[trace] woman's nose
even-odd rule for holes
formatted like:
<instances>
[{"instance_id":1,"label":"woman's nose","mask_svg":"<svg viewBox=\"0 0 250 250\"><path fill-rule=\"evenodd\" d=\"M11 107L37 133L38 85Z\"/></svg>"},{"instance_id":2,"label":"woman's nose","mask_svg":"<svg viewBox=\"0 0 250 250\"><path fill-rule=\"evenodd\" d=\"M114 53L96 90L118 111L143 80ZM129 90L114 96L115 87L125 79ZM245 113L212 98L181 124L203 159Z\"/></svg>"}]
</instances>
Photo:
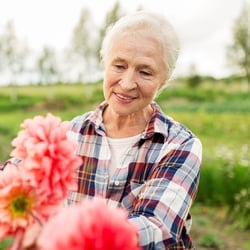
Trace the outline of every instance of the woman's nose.
<instances>
[{"instance_id":1,"label":"woman's nose","mask_svg":"<svg viewBox=\"0 0 250 250\"><path fill-rule=\"evenodd\" d=\"M121 88L128 89L132 89L136 87L136 76L135 72L127 70L124 74L120 82L120 85L123 87Z\"/></svg>"}]
</instances>

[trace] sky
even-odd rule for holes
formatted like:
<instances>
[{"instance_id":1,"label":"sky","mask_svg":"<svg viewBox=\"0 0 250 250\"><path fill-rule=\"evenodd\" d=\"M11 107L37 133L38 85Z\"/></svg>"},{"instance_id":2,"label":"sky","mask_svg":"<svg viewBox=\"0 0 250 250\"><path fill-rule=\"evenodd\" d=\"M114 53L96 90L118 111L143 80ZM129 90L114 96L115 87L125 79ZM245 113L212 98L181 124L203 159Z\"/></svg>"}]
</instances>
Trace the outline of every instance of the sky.
<instances>
[{"instance_id":1,"label":"sky","mask_svg":"<svg viewBox=\"0 0 250 250\"><path fill-rule=\"evenodd\" d=\"M234 21L239 15L244 1L250 2L250 0L119 0L122 10L127 13L136 10L139 6L165 15L175 28L179 36L181 44L181 50L176 69L177 74L183 74L187 73L191 65L195 65L196 71L201 74L217 77L223 77L230 73L226 60L226 47L232 43L232 29ZM46 45L51 46L59 50L64 48L68 45L73 29L79 18L80 13L83 8L89 9L96 25L101 25L107 12L112 8L116 0L22 0L0 0L0 32L8 20L12 20L18 37L27 41L30 47L35 50L39 50Z\"/></svg>"}]
</instances>

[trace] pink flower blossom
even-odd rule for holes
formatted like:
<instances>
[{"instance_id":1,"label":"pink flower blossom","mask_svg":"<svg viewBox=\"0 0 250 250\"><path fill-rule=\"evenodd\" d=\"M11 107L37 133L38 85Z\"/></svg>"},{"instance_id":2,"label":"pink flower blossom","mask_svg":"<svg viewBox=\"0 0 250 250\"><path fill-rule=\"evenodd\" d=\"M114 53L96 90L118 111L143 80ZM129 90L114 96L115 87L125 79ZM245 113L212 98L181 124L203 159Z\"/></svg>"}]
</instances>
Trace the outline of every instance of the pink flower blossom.
<instances>
[{"instance_id":1,"label":"pink flower blossom","mask_svg":"<svg viewBox=\"0 0 250 250\"><path fill-rule=\"evenodd\" d=\"M127 214L123 210L116 208L108 207L104 200L96 198L90 201L85 201L80 204L64 209L54 217L52 217L43 229L38 241L39 249L44 250L52 249L55 250L80 250L84 249L93 250L138 250L140 249L137 243L137 230L135 226L131 224L127 218Z\"/></svg>"},{"instance_id":2,"label":"pink flower blossom","mask_svg":"<svg viewBox=\"0 0 250 250\"><path fill-rule=\"evenodd\" d=\"M40 204L45 209L41 213L46 215L51 214L51 208L58 206L67 195L67 191L74 188L76 184L74 176L76 168L81 164L80 158L75 155L76 147L76 143L67 139L67 133L69 129L69 123L60 121L61 119L50 114L45 117L37 116L33 119L26 119L21 126L24 128L12 142L12 144L15 148L10 155L22 159L20 166L25 172L25 177L36 190Z\"/></svg>"},{"instance_id":3,"label":"pink flower blossom","mask_svg":"<svg viewBox=\"0 0 250 250\"><path fill-rule=\"evenodd\" d=\"M0 242L6 235L12 235L17 232L17 230L26 228L28 226L34 221L34 217L32 216L32 212L35 208L35 197L33 188L23 177L23 176L19 170L15 165L8 164L5 168L4 171L0 171Z\"/></svg>"},{"instance_id":4,"label":"pink flower blossom","mask_svg":"<svg viewBox=\"0 0 250 250\"><path fill-rule=\"evenodd\" d=\"M81 163L80 158L76 156L76 143L68 139L67 134L69 127L69 123L60 121L61 119L50 114L45 117L37 116L33 119L28 119L24 121L22 125L23 129L19 133L17 137L12 141L12 145L15 147L11 155L20 160L17 166L10 162L0 168L0 241L7 236L13 236L15 239L13 247L19 250L23 243L28 244L35 242L37 234L30 231L28 229L36 227L40 228L41 224L47 221L61 206L63 201L67 196L68 190L72 189L76 186L75 179L75 171ZM25 235L33 235L32 240L27 242Z\"/></svg>"}]
</instances>

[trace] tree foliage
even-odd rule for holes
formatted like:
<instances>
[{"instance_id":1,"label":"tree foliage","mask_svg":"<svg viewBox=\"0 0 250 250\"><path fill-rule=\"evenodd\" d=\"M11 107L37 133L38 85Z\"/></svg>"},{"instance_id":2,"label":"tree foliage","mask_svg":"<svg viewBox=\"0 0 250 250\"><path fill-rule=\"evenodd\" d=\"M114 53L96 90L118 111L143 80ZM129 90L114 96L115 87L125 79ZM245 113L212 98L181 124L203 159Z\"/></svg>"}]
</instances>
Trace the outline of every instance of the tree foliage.
<instances>
[{"instance_id":1,"label":"tree foliage","mask_svg":"<svg viewBox=\"0 0 250 250\"><path fill-rule=\"evenodd\" d=\"M108 27L120 18L122 12L120 3L117 1L106 15L102 26L96 27L93 21L91 12L86 8L82 9L75 26L72 31L72 35L68 45L61 56L56 53L55 49L49 46L44 46L38 57L36 56L28 57L32 54L30 48L19 39L15 32L14 22L9 21L4 28L3 32L0 33L0 70L10 78L9 84L16 85L22 73L26 77L34 77L39 80L40 83L56 82L62 76L62 81L66 79L81 82L93 82L99 79L102 74L102 70L100 67L100 61L99 52L101 47L101 43ZM63 62L59 60L63 58Z\"/></svg>"},{"instance_id":2,"label":"tree foliage","mask_svg":"<svg viewBox=\"0 0 250 250\"><path fill-rule=\"evenodd\" d=\"M97 79L99 74L102 70L100 68L100 58L99 54L103 38L108 27L120 18L121 14L121 7L119 2L116 2L110 11L107 12L105 19L102 26L98 30L94 25L91 14L88 9L83 9L81 12L80 17L73 31L72 36L70 47L68 51L70 61L74 62L78 62L78 68L73 62L75 74L78 74L78 81L92 81ZM93 32L93 30L97 30L97 32Z\"/></svg>"},{"instance_id":3,"label":"tree foliage","mask_svg":"<svg viewBox=\"0 0 250 250\"><path fill-rule=\"evenodd\" d=\"M91 35L91 15L88 9L82 9L79 19L73 31L71 43L72 43L72 52L73 52L78 56L82 58L83 57L87 59L90 57L92 49L91 48L90 33Z\"/></svg>"},{"instance_id":4,"label":"tree foliage","mask_svg":"<svg viewBox=\"0 0 250 250\"><path fill-rule=\"evenodd\" d=\"M23 42L17 37L13 21L8 21L5 26L2 34L0 34L0 71L1 71L9 76L9 85L13 86L11 91L10 96L11 103L17 103L17 95L15 85L18 77L25 71L25 65L29 51L27 45Z\"/></svg>"},{"instance_id":5,"label":"tree foliage","mask_svg":"<svg viewBox=\"0 0 250 250\"><path fill-rule=\"evenodd\" d=\"M240 14L236 20L235 21L233 28L233 42L228 48L228 57L238 69L241 73L246 79L249 84L250 80L250 5L246 2L245 2L242 9Z\"/></svg>"},{"instance_id":6,"label":"tree foliage","mask_svg":"<svg viewBox=\"0 0 250 250\"><path fill-rule=\"evenodd\" d=\"M28 53L28 49L25 43L24 43L17 37L13 21L8 21L5 26L3 32L0 37L0 65L1 70L11 75L11 80L10 80L12 84L15 84L15 82L17 75L23 72L25 68L25 62L27 58Z\"/></svg>"},{"instance_id":7,"label":"tree foliage","mask_svg":"<svg viewBox=\"0 0 250 250\"><path fill-rule=\"evenodd\" d=\"M91 74L91 70L93 66L94 56L93 58L94 50L93 32L91 32L93 29L93 25L91 13L88 9L82 9L78 20L73 30L71 40L70 48L68 52L68 57L72 65L74 65L74 70L78 77L78 81L82 81L86 80L88 74Z\"/></svg>"},{"instance_id":8,"label":"tree foliage","mask_svg":"<svg viewBox=\"0 0 250 250\"><path fill-rule=\"evenodd\" d=\"M45 46L42 51L37 61L37 68L40 75L40 79L41 83L52 83L55 77L58 73L56 61L56 54L53 48L51 48L47 46Z\"/></svg>"},{"instance_id":9,"label":"tree foliage","mask_svg":"<svg viewBox=\"0 0 250 250\"><path fill-rule=\"evenodd\" d=\"M99 35L97 43L96 52L96 57L100 59L100 51L102 44L103 39L108 28L109 27L117 21L122 15L122 11L120 3L117 0L111 10L107 12L105 19L104 24L100 29L99 31Z\"/></svg>"},{"instance_id":10,"label":"tree foliage","mask_svg":"<svg viewBox=\"0 0 250 250\"><path fill-rule=\"evenodd\" d=\"M201 76L197 73L196 67L195 64L191 64L189 70L190 72L186 79L187 81L187 85L192 88L196 88L197 87L201 84L202 80Z\"/></svg>"}]
</instances>

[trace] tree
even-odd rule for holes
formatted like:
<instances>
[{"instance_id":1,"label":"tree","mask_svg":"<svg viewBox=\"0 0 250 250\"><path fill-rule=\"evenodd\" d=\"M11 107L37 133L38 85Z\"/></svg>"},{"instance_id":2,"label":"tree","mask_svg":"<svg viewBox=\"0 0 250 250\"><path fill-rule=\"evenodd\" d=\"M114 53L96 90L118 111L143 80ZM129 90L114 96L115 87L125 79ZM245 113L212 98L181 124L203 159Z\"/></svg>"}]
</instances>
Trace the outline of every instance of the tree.
<instances>
[{"instance_id":1,"label":"tree","mask_svg":"<svg viewBox=\"0 0 250 250\"><path fill-rule=\"evenodd\" d=\"M240 14L238 17L235 21L233 28L233 42L228 48L228 59L233 62L233 63L238 69L241 74L246 78L248 84L250 80L250 6L249 4L245 2L242 9Z\"/></svg>"},{"instance_id":2,"label":"tree","mask_svg":"<svg viewBox=\"0 0 250 250\"><path fill-rule=\"evenodd\" d=\"M0 42L0 69L10 75L10 82L9 84L13 86L11 96L11 100L13 103L17 101L17 97L15 89L16 81L17 77L24 71L25 67L25 62L27 58L28 54L28 46L25 44L16 36L14 24L12 21L8 21L5 26L3 34L1 35Z\"/></svg>"},{"instance_id":3,"label":"tree","mask_svg":"<svg viewBox=\"0 0 250 250\"><path fill-rule=\"evenodd\" d=\"M2 66L5 65L5 70L9 70L12 75L12 83L15 83L16 75L23 71L25 66L24 67L26 57L28 52L28 49L26 45L19 40L15 33L14 23L12 21L8 21L5 27L5 30L1 38L1 58Z\"/></svg>"},{"instance_id":4,"label":"tree","mask_svg":"<svg viewBox=\"0 0 250 250\"><path fill-rule=\"evenodd\" d=\"M90 11L87 9L82 9L78 22L74 28L71 41L70 48L68 52L68 57L70 61L73 61L74 68L74 71L77 71L79 81L84 81L91 76L86 76L92 73L93 60L94 49L93 34L93 24ZM74 62L78 62L76 65Z\"/></svg>"},{"instance_id":5,"label":"tree","mask_svg":"<svg viewBox=\"0 0 250 250\"><path fill-rule=\"evenodd\" d=\"M73 31L70 47L67 52L67 64L75 67L70 69L70 73L78 74L78 81L87 81L91 82L99 80L102 74L102 70L100 68L100 58L99 53L101 46L102 41L108 26L116 21L121 16L120 5L118 1L114 6L106 15L105 19L104 24L97 32L93 32L93 30L96 30L93 23L91 14L88 9L83 9L81 12L80 17Z\"/></svg>"},{"instance_id":6,"label":"tree","mask_svg":"<svg viewBox=\"0 0 250 250\"><path fill-rule=\"evenodd\" d=\"M191 64L189 70L189 76L187 78L187 85L192 88L196 88L197 87L201 84L202 80L201 76L197 73L196 66L195 64Z\"/></svg>"},{"instance_id":7,"label":"tree","mask_svg":"<svg viewBox=\"0 0 250 250\"><path fill-rule=\"evenodd\" d=\"M104 24L100 29L99 32L99 36L96 48L96 56L100 61L100 51L102 44L103 39L105 35L107 28L113 24L122 16L122 12L120 3L117 1L114 5L111 10L107 12L105 19Z\"/></svg>"},{"instance_id":8,"label":"tree","mask_svg":"<svg viewBox=\"0 0 250 250\"><path fill-rule=\"evenodd\" d=\"M57 74L58 73L56 61L56 54L53 48L46 46L45 46L42 51L37 61L37 68L40 75L40 82L43 83L48 84L54 81Z\"/></svg>"}]
</instances>

